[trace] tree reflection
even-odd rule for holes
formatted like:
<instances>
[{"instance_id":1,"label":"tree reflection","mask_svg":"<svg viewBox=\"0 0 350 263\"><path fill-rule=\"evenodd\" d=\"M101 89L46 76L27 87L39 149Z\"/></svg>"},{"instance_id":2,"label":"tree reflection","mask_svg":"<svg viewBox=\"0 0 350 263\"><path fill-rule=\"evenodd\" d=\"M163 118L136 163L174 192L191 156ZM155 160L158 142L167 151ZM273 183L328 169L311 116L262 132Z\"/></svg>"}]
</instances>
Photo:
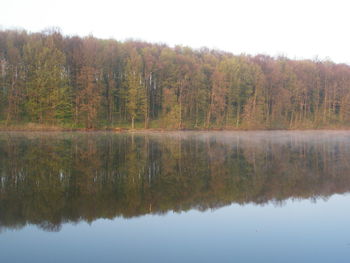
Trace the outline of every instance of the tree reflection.
<instances>
[{"instance_id":1,"label":"tree reflection","mask_svg":"<svg viewBox=\"0 0 350 263\"><path fill-rule=\"evenodd\" d=\"M328 198L331 194L348 192L350 188L350 165L348 161L350 157L350 141L346 134L328 133L309 134L287 133L230 133L219 133L118 134L96 133L27 134L23 133L0 134L0 228L19 228L29 223L49 231L60 231L62 223L83 221L91 222L99 218L134 217L150 213L163 214L169 211L177 212L197 209L202 211L235 203L243 205L248 203L261 204L272 202L277 205L283 205L283 201L290 198L297 199L308 199Z\"/></svg>"}]
</instances>

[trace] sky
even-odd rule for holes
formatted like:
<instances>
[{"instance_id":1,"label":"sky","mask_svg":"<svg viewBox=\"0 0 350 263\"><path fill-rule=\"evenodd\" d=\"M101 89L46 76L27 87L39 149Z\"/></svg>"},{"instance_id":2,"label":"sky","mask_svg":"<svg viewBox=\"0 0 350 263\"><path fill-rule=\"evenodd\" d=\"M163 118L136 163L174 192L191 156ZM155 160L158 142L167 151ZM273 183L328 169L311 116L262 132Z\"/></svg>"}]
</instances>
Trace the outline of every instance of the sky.
<instances>
[{"instance_id":1,"label":"sky","mask_svg":"<svg viewBox=\"0 0 350 263\"><path fill-rule=\"evenodd\" d=\"M293 59L329 59L335 62L350 64L350 14L350 1L334 0L329 1L319 0L218 0L211 1L203 0L114 0L62 0L58 1L50 0L3 0L1 4L0 29L25 29L31 32L38 32L50 27L59 27L64 35L76 35L85 36L90 34L100 38L113 38L118 40L135 39L155 43L165 43L171 46L178 45L189 46L193 48L207 47L231 52L235 54L264 54L274 56L283 55Z\"/></svg>"}]
</instances>

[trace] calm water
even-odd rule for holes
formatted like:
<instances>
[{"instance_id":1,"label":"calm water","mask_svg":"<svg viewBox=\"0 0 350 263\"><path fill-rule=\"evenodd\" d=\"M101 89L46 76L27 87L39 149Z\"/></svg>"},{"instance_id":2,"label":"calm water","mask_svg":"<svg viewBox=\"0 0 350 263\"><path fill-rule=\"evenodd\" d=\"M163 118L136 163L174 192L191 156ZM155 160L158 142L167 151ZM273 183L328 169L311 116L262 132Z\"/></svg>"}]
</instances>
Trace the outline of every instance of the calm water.
<instances>
[{"instance_id":1,"label":"calm water","mask_svg":"<svg viewBox=\"0 0 350 263\"><path fill-rule=\"evenodd\" d=\"M317 132L182 132L144 134L79 133L0 133L0 262L223 262L350 262L350 132L323 131Z\"/></svg>"}]
</instances>

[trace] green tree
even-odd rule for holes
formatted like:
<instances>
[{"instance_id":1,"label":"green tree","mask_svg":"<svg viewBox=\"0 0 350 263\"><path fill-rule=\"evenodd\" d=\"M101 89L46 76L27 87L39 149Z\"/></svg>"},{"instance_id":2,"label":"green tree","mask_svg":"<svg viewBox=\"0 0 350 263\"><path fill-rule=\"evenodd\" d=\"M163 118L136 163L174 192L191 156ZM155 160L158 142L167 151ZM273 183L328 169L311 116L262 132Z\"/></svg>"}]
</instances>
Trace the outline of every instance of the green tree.
<instances>
[{"instance_id":1,"label":"green tree","mask_svg":"<svg viewBox=\"0 0 350 263\"><path fill-rule=\"evenodd\" d=\"M148 102L147 99L147 95L144 83L141 75L142 69L141 58L135 49L132 49L129 57L127 60L125 70L125 80L124 85L126 88L126 109L129 116L131 120L131 126L133 130L135 126L135 119L142 115L145 116L146 114Z\"/></svg>"},{"instance_id":2,"label":"green tree","mask_svg":"<svg viewBox=\"0 0 350 263\"><path fill-rule=\"evenodd\" d=\"M58 121L63 121L71 116L70 88L68 84L68 77L65 68L65 57L64 53L57 49L54 44L52 36L39 36L31 39L24 47L24 59L27 65L26 96L27 94L26 108L31 120L40 122L41 123L47 122L54 123Z\"/></svg>"}]
</instances>

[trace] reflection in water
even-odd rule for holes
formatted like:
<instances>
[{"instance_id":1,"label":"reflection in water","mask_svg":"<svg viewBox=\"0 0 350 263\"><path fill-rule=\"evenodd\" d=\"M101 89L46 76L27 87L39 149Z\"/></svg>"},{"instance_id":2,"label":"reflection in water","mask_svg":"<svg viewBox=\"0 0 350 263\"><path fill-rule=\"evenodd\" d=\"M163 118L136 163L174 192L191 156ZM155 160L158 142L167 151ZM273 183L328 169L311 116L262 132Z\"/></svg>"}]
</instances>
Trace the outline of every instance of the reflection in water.
<instances>
[{"instance_id":1,"label":"reflection in water","mask_svg":"<svg viewBox=\"0 0 350 263\"><path fill-rule=\"evenodd\" d=\"M30 133L0 133L0 228L20 228L29 223L50 231L59 231L62 223L85 221L90 222L98 218L133 217L150 213L161 214L171 211L203 210L220 207L233 203L244 204L248 203L263 204L271 201L280 206L287 198L326 198L332 194L350 191L350 132L220 132L214 133L176 132L148 134L77 133L44 134Z\"/></svg>"}]
</instances>

